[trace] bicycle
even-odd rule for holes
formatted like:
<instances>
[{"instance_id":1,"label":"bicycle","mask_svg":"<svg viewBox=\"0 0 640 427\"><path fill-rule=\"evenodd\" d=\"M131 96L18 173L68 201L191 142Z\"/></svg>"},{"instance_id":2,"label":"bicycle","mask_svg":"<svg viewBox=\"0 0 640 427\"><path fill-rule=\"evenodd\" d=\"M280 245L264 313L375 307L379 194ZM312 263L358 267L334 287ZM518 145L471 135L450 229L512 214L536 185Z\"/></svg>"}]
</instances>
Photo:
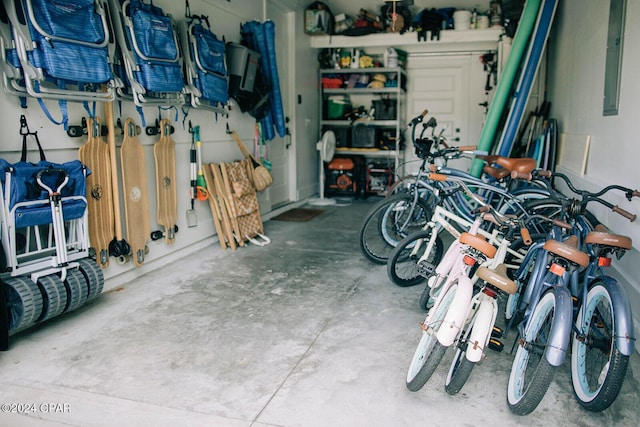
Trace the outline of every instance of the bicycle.
<instances>
[{"instance_id":1,"label":"bicycle","mask_svg":"<svg viewBox=\"0 0 640 427\"><path fill-rule=\"evenodd\" d=\"M462 230L469 228L472 222L467 218L436 204L432 217L420 230L409 235L399 242L392 251L387 262L387 271L389 279L398 286L413 286L434 275L436 267L442 255L442 240L439 233L443 230L447 231L454 239L458 238ZM467 193L477 195L477 191L470 190L467 177L438 174L429 174L430 181L442 183L440 193L443 198L452 198L455 193ZM497 204L502 207L495 213L515 213L518 218L525 219L532 216L517 199L509 199L507 203ZM509 256L509 268L514 270L525 255L521 251L524 247L521 240L513 242L513 247L508 248ZM501 236L489 227L485 230L481 229L477 231L484 235L492 243L498 244ZM538 240L542 229L541 223L529 222L529 227L533 229L534 235ZM466 197L477 206L483 205L488 207L492 205L491 200L483 200L479 201L467 194ZM427 294L425 298L421 298L421 307L426 308L426 301L430 298ZM517 210L513 211L512 206L518 206ZM438 266L442 269L448 267Z\"/></svg>"},{"instance_id":2,"label":"bicycle","mask_svg":"<svg viewBox=\"0 0 640 427\"><path fill-rule=\"evenodd\" d=\"M525 220L511 218L501 214L489 204L485 203L463 183L458 182L466 194L481 204L483 213L478 215L467 231L463 233L453 242L429 279L427 289L435 298L434 304L422 326L423 335L411 361L407 376L407 387L412 391L418 391L431 376L439 364L447 348L455 343L456 353L445 383L445 389L450 394L455 394L462 388L475 364L480 360L490 342L498 311L496 296L499 291L514 293L517 285L506 277L506 266L504 262L515 236L522 235L525 242L529 245L529 237L524 224L534 218ZM490 234L479 228L484 221L492 222L503 231L503 235L497 230ZM457 180L454 178L430 174L430 179ZM501 349L501 343L494 341L491 345ZM480 277L482 286L473 288ZM479 292L474 292L479 287Z\"/></svg>"},{"instance_id":3,"label":"bicycle","mask_svg":"<svg viewBox=\"0 0 640 427\"><path fill-rule=\"evenodd\" d=\"M461 333L465 338L465 343L473 339L474 346L466 348L467 359L474 363L479 360L488 341L497 313L497 304L486 305L482 299L473 296L477 268L486 265L495 269L505 258L510 239L503 239L498 248L493 245L480 233L482 222L490 219L499 224L493 215L478 215L467 231L462 233L450 246L429 281L428 287L435 293L435 302L421 326L423 333L409 367L406 383L408 389L412 391L420 390L429 379L439 364L447 348L457 341ZM498 289L515 291L515 283L501 279L491 269L480 274ZM463 183L460 183L466 194L483 206L483 211L491 211L498 215L499 213L486 204ZM454 387L461 387L471 371L466 364L464 370L458 370ZM448 179L436 174L430 174L430 179ZM470 322L477 327L467 328L471 318L478 321Z\"/></svg>"},{"instance_id":4,"label":"bicycle","mask_svg":"<svg viewBox=\"0 0 640 427\"><path fill-rule=\"evenodd\" d=\"M613 189L624 191L628 200L640 196L640 192L616 185L608 186L596 193L576 189L566 176L557 173L580 198L565 198L562 202L572 223L571 236L563 242L551 239L540 245L532 247L516 276L516 280L521 288L525 284L517 309L525 315L518 325L517 349L513 362L507 389L507 403L513 414L526 415L535 410L547 391L557 367L561 366L571 345L571 366L573 391L579 403L589 411L601 411L609 407L619 393L626 372L629 356L634 352L635 342L631 309L623 287L615 279L604 272L604 267L610 265L610 255L615 254L619 259L632 245L628 237L593 230L584 214L587 204L595 201L632 221L637 217L600 197ZM559 238L560 231L554 228L549 236Z\"/></svg>"},{"instance_id":5,"label":"bicycle","mask_svg":"<svg viewBox=\"0 0 640 427\"><path fill-rule=\"evenodd\" d=\"M412 358L407 374L406 385L410 391L419 391L429 379L439 364L447 348L452 345L461 330L466 317L467 308L471 302L474 286L470 278L472 268L495 255L496 248L485 240L482 236L471 234L476 230L470 229L469 232L462 233L459 240L460 245L451 245L441 262L451 266L446 279L441 283L437 284L439 291L432 308L429 312L424 322L420 324L422 331L422 336Z\"/></svg>"},{"instance_id":6,"label":"bicycle","mask_svg":"<svg viewBox=\"0 0 640 427\"><path fill-rule=\"evenodd\" d=\"M448 394L453 395L458 393L463 387L471 373L476 363L480 361L487 348L500 352L504 349L504 345L499 339L503 337L503 331L495 325L496 320L499 309L497 300L500 293L512 295L516 292L518 287L516 283L508 277L506 264L501 262L505 257L507 248L513 244L515 233L519 232L526 236L523 240L525 245L530 245L533 241L526 230L526 226L520 221L500 216L494 213L494 217L501 226L506 228L504 237L498 246L498 253L489 265L480 267L476 272L476 276L479 281L479 290L473 298L465 327L457 341L455 354L445 381L445 389ZM560 220L547 218L540 218L561 226L563 224Z\"/></svg>"},{"instance_id":7,"label":"bicycle","mask_svg":"<svg viewBox=\"0 0 640 427\"><path fill-rule=\"evenodd\" d=\"M380 202L372 208L365 218L359 230L359 242L362 253L372 262L381 264L386 263L391 252L401 239L413 232L420 230L432 215L433 210L439 205L465 219L469 223L473 221L473 214L477 206L472 200L458 194L457 185L446 185L424 179L428 172L427 163L439 173L457 177L465 181L477 193L496 206L502 206L505 212L514 212L520 214L524 213L523 199L531 198L548 197L547 190L537 186L517 190L513 187L511 177L503 171L517 171L521 173L529 173L535 166L535 159L511 159L494 156L487 157L488 161L497 162L504 167L499 170L490 166L486 168L488 176L498 176L490 181L485 181L461 171L446 167L447 161L467 155L487 155L470 147L447 147L442 135L436 136L433 129L431 138L415 138L415 125L412 131L412 139L417 155L422 161L416 177L408 181L407 189ZM430 120L425 126L435 129L435 120Z\"/></svg>"}]
</instances>

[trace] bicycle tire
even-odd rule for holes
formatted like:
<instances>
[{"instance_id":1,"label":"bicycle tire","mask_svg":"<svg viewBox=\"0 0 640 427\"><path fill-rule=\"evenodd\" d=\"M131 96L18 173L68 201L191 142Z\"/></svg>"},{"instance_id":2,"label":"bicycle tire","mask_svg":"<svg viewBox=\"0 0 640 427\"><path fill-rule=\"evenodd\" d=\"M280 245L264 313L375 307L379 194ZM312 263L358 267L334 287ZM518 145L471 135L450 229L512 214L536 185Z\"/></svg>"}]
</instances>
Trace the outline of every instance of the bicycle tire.
<instances>
[{"instance_id":1,"label":"bicycle tire","mask_svg":"<svg viewBox=\"0 0 640 427\"><path fill-rule=\"evenodd\" d=\"M616 345L616 327L614 313L615 309L607 288L601 281L597 280L590 285L584 305L579 312L576 322L579 331L588 331L584 339L579 339L574 335L571 358L571 369L574 394L581 406L590 411L597 412L607 409L617 398L627 371L629 357L621 354Z\"/></svg>"},{"instance_id":2,"label":"bicycle tire","mask_svg":"<svg viewBox=\"0 0 640 427\"><path fill-rule=\"evenodd\" d=\"M423 330L421 338L412 358L407 374L406 385L409 390L415 392L420 390L430 378L442 359L447 348L438 342L437 333L457 291L457 284L453 284L447 291L437 308L430 321L429 325L425 325L427 330Z\"/></svg>"},{"instance_id":3,"label":"bicycle tire","mask_svg":"<svg viewBox=\"0 0 640 427\"><path fill-rule=\"evenodd\" d=\"M426 201L418 197L414 206L413 202L415 196L410 193L400 193L387 198L374 205L365 218L359 230L359 245L362 253L370 261L377 264L385 264L394 248L402 239L412 232L420 230L425 223L431 218L431 209Z\"/></svg>"},{"instance_id":4,"label":"bicycle tire","mask_svg":"<svg viewBox=\"0 0 640 427\"><path fill-rule=\"evenodd\" d=\"M407 287L416 285L427 279L421 272L417 262L425 252L420 249L417 254L413 255L412 252L415 246L418 241L424 241L425 248L433 230L422 230L411 234L403 239L393 250L387 262L387 273L390 280L395 284L401 287ZM426 261L433 265L437 265L440 261L443 255L444 249L444 244L440 236L436 236L432 250L430 255Z\"/></svg>"},{"instance_id":5,"label":"bicycle tire","mask_svg":"<svg viewBox=\"0 0 640 427\"><path fill-rule=\"evenodd\" d=\"M445 391L450 395L455 395L462 389L476 364L477 363L469 361L466 357L466 347L469 336L473 327L473 322L466 329L462 335L456 346L457 347L447 376L445 382Z\"/></svg>"},{"instance_id":6,"label":"bicycle tire","mask_svg":"<svg viewBox=\"0 0 640 427\"><path fill-rule=\"evenodd\" d=\"M543 294L532 314L525 331L525 335L521 341L525 341L528 345L519 344L513 362L507 386L507 401L510 411L517 415L527 415L537 408L553 379L556 367L550 364L545 357L547 343L546 338L553 327L556 304L556 295L553 288Z\"/></svg>"}]
</instances>

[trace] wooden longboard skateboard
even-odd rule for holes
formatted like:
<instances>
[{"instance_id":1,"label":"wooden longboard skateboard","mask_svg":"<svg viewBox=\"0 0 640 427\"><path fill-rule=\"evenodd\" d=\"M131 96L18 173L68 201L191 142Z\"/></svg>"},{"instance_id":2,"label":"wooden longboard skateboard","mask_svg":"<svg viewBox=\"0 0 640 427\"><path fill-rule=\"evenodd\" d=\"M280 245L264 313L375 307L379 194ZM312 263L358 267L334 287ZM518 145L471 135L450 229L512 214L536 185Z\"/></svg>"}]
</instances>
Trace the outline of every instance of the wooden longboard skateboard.
<instances>
[{"instance_id":1,"label":"wooden longboard skateboard","mask_svg":"<svg viewBox=\"0 0 640 427\"><path fill-rule=\"evenodd\" d=\"M161 136L158 142L154 146L154 154L156 169L157 209L157 223L164 228L165 243L173 243L175 239L175 227L178 215L177 204L176 171L175 143L170 136L170 131L171 125L169 120L164 119L160 121L160 132Z\"/></svg>"},{"instance_id":2,"label":"wooden longboard skateboard","mask_svg":"<svg viewBox=\"0 0 640 427\"><path fill-rule=\"evenodd\" d=\"M234 251L237 247L235 240L233 236L230 223L224 220L224 215L222 211L225 207L220 205L219 196L216 190L214 178L211 168L214 165L206 165L203 168L203 173L209 194L208 202L212 212L214 223L219 240L222 249L226 249L229 245Z\"/></svg>"},{"instance_id":3,"label":"wooden longboard skateboard","mask_svg":"<svg viewBox=\"0 0 640 427\"><path fill-rule=\"evenodd\" d=\"M114 226L115 222L114 213L110 156L109 147L100 135L100 121L87 118L88 136L87 142L79 148L79 160L88 167L91 173L86 179L87 190L89 238L91 247L95 250L97 263L103 269L109 265L109 244L114 236Z\"/></svg>"},{"instance_id":4,"label":"wooden longboard skateboard","mask_svg":"<svg viewBox=\"0 0 640 427\"><path fill-rule=\"evenodd\" d=\"M146 244L150 234L148 195L146 180L146 170L144 149L137 136L135 122L129 117L124 123L124 136L121 148L121 155L123 186L127 240L130 246L134 263L138 268L143 264L146 251Z\"/></svg>"}]
</instances>

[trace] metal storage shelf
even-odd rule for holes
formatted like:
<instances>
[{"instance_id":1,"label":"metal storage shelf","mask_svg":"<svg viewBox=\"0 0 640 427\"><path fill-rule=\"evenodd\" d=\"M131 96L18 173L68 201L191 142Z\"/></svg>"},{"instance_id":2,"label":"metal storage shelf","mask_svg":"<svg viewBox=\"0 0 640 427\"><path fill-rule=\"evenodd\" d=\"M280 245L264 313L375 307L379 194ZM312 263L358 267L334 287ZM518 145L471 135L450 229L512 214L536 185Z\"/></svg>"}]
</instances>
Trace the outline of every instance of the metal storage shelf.
<instances>
[{"instance_id":1,"label":"metal storage shelf","mask_svg":"<svg viewBox=\"0 0 640 427\"><path fill-rule=\"evenodd\" d=\"M375 67L371 68L349 68L319 69L320 93L320 133L327 128L341 129L343 133L349 133L351 127L355 122L343 119L327 118L327 101L331 95L341 95L350 96L366 103L375 100L378 95L395 103L395 119L383 119L367 121L366 124L377 129L388 129L393 131L395 135L395 149L373 148L339 147L335 153L339 155L360 155L366 158L385 160L394 171L398 168L403 151L398 147L404 122L406 75L406 70L401 67ZM385 74L388 79L395 80L396 85L379 88L358 87L346 88L324 88L322 84L322 78L334 75L339 76L351 75L354 74L367 74L371 77L376 74Z\"/></svg>"},{"instance_id":2,"label":"metal storage shelf","mask_svg":"<svg viewBox=\"0 0 640 427\"><path fill-rule=\"evenodd\" d=\"M379 127L396 127L397 120L373 120L365 122L369 125ZM320 120L321 125L332 126L338 126L342 127L347 126L351 126L352 122L344 120Z\"/></svg>"},{"instance_id":3,"label":"metal storage shelf","mask_svg":"<svg viewBox=\"0 0 640 427\"><path fill-rule=\"evenodd\" d=\"M395 151L389 150L376 149L372 149L360 148L362 149L354 148L336 148L336 154L355 155L362 155L366 157L379 158L394 159L396 155Z\"/></svg>"},{"instance_id":4,"label":"metal storage shelf","mask_svg":"<svg viewBox=\"0 0 640 427\"><path fill-rule=\"evenodd\" d=\"M332 35L312 36L311 43L312 48L378 48L393 47L402 49L409 52L433 53L437 52L480 51L495 49L496 44L503 31L502 27L477 30L448 30L440 31L440 40L419 41L416 32L407 32L403 34L395 33L376 33L361 37L355 37Z\"/></svg>"}]
</instances>

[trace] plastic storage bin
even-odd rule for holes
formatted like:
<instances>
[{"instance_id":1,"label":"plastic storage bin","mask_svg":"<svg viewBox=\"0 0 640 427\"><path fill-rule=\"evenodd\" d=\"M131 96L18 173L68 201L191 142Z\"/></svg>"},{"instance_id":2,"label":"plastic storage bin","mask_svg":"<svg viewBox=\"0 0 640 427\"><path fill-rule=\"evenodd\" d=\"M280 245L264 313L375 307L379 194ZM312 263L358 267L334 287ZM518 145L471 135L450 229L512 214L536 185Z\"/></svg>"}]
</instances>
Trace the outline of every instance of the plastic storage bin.
<instances>
[{"instance_id":1,"label":"plastic storage bin","mask_svg":"<svg viewBox=\"0 0 640 427\"><path fill-rule=\"evenodd\" d=\"M352 128L352 132L351 145L354 148L376 148L376 132L375 127L369 124L365 123L359 123L355 122Z\"/></svg>"},{"instance_id":2,"label":"plastic storage bin","mask_svg":"<svg viewBox=\"0 0 640 427\"><path fill-rule=\"evenodd\" d=\"M330 96L327 100L327 108L326 112L327 116L327 119L334 120L345 119L345 115L351 111L351 103L349 97L341 95Z\"/></svg>"}]
</instances>

